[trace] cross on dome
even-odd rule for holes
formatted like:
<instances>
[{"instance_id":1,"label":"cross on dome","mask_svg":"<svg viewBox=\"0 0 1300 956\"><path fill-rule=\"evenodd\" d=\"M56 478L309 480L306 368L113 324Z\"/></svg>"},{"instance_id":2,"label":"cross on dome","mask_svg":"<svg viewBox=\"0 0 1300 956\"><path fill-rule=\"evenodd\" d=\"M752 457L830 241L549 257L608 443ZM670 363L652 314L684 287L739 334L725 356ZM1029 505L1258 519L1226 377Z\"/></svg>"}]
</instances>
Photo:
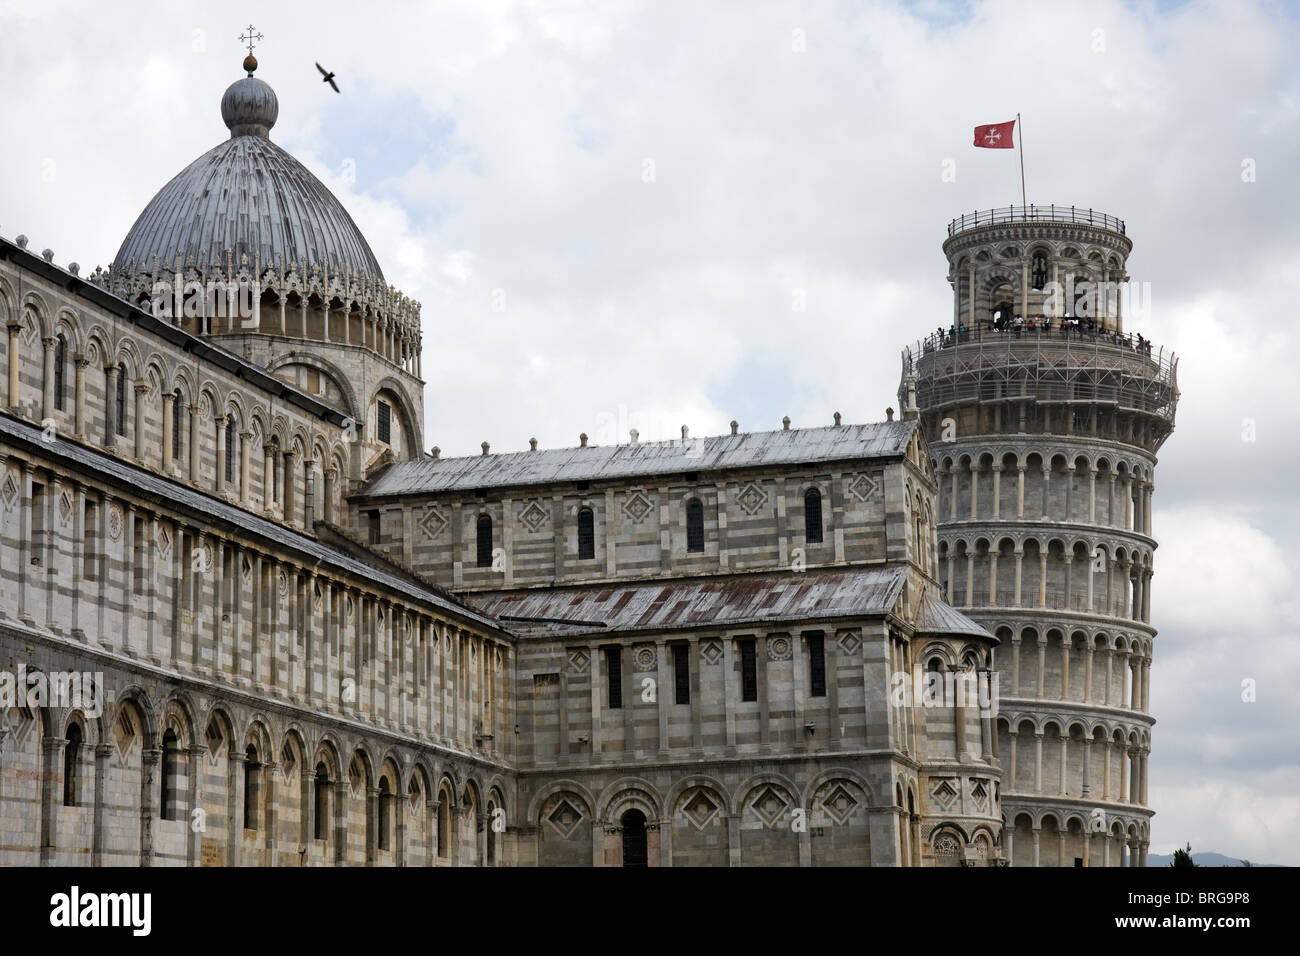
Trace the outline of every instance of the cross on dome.
<instances>
[{"instance_id":1,"label":"cross on dome","mask_svg":"<svg viewBox=\"0 0 1300 956\"><path fill-rule=\"evenodd\" d=\"M254 25L250 24L247 28L247 32L240 35L239 40L248 44L249 53L250 57L254 51L254 45L255 41L259 42L265 37L260 33L256 33Z\"/></svg>"}]
</instances>

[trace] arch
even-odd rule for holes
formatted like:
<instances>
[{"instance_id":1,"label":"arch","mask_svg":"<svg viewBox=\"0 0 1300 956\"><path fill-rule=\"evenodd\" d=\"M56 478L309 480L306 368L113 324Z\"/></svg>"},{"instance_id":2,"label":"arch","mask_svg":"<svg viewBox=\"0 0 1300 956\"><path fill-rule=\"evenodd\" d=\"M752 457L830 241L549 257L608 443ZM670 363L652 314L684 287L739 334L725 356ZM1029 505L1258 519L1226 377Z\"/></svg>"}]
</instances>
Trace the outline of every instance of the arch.
<instances>
[{"instance_id":1,"label":"arch","mask_svg":"<svg viewBox=\"0 0 1300 956\"><path fill-rule=\"evenodd\" d=\"M344 412L354 420L360 419L360 408L356 392L349 378L338 366L317 354L300 350L295 350L279 356L269 363L266 367L267 372L273 375L278 371L289 365L303 365L314 369L328 376L340 391L345 404Z\"/></svg>"},{"instance_id":2,"label":"arch","mask_svg":"<svg viewBox=\"0 0 1300 956\"><path fill-rule=\"evenodd\" d=\"M603 789L597 805L597 816L603 820L614 820L626 807L639 804L643 810L647 810L647 817L652 820L662 819L661 808L662 804L656 788L649 781L639 777L625 776L612 782Z\"/></svg>"}]
</instances>

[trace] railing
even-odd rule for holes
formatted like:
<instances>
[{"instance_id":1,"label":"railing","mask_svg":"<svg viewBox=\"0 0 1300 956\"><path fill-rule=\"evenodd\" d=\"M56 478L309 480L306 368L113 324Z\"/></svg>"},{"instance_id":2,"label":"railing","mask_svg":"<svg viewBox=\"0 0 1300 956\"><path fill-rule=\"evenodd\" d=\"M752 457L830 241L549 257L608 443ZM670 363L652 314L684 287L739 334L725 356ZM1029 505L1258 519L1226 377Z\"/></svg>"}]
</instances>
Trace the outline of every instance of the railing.
<instances>
[{"instance_id":1,"label":"railing","mask_svg":"<svg viewBox=\"0 0 1300 956\"><path fill-rule=\"evenodd\" d=\"M909 372L922 376L918 386L926 407L973 401L979 402L1027 399L1056 402L1099 401L1149 413L1172 420L1178 396L1176 380L1177 356L1163 348L1154 351L1150 342L1143 337L1069 326L1049 331L1041 327L997 330L986 325L970 329L963 327L947 332L936 332L903 351L903 378L899 395L904 393ZM1120 382L1075 380L1074 373L1116 371L1104 361L1120 357L1129 378ZM1006 377L984 378L989 373L1012 368L1023 364L1029 376L1020 385L1020 393L1008 393ZM956 360L948 370L932 368L933 361L951 356Z\"/></svg>"},{"instance_id":2,"label":"railing","mask_svg":"<svg viewBox=\"0 0 1300 956\"><path fill-rule=\"evenodd\" d=\"M948 227L949 237L971 228L999 223L1018 222L1058 222L1091 225L1126 234L1124 221L1116 217L1089 209L1072 206L1067 207L1051 205L1045 207L1032 205L1019 207L1011 206L976 212L961 216L951 221Z\"/></svg>"},{"instance_id":3,"label":"railing","mask_svg":"<svg viewBox=\"0 0 1300 956\"><path fill-rule=\"evenodd\" d=\"M1012 327L994 328L988 322L971 327L962 326L934 332L903 351L905 364L946 349L977 343L980 352L1001 352L1020 355L1026 350L1036 352L1046 348L1059 347L1067 353L1117 352L1130 354L1135 358L1143 359L1157 378L1173 372L1177 357L1171 352L1166 354L1164 348L1155 349L1152 342L1139 334L1123 334L1108 330L1063 324L1059 321L1047 324L1027 323L1019 329Z\"/></svg>"}]
</instances>

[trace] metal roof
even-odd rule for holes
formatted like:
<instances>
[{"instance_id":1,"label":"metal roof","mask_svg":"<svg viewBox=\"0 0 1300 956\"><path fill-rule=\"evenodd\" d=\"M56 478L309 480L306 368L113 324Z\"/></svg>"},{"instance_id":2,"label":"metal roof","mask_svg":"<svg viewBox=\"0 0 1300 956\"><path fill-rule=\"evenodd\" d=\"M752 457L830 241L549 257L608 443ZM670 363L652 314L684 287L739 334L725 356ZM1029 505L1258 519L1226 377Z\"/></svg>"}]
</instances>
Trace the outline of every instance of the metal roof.
<instances>
[{"instance_id":1,"label":"metal roof","mask_svg":"<svg viewBox=\"0 0 1300 956\"><path fill-rule=\"evenodd\" d=\"M266 84L250 77L236 82L223 99L223 113L233 136L199 157L165 185L147 205L123 241L112 266L115 273L151 272L156 258L164 271L174 267L178 255L184 268L192 255L201 269L215 262L225 267L227 250L231 251L236 269L245 253L251 269L260 259L261 267L298 262L304 271L312 266L352 272L383 282L383 273L366 240L336 197L295 158L267 138L268 125L275 123L274 94ZM257 103L257 93L269 97L270 103ZM271 111L266 115L254 116L258 109Z\"/></svg>"},{"instance_id":2,"label":"metal roof","mask_svg":"<svg viewBox=\"0 0 1300 956\"><path fill-rule=\"evenodd\" d=\"M435 607L453 616L499 632L504 630L500 624L468 606L454 601L433 590L364 562L345 552L216 498L116 458L58 437L51 442L43 441L42 429L0 413L0 436L24 442L44 457L69 461L102 477L108 484L133 491L167 506L191 510L203 516L193 521L210 526L219 523L235 526L249 536L262 538L300 554L306 565L327 565L423 604Z\"/></svg>"},{"instance_id":3,"label":"metal roof","mask_svg":"<svg viewBox=\"0 0 1300 956\"><path fill-rule=\"evenodd\" d=\"M948 635L955 634L964 634L994 640L998 639L979 624L950 606L932 593L926 592L921 601L915 624L915 633L919 635L938 634Z\"/></svg>"},{"instance_id":4,"label":"metal roof","mask_svg":"<svg viewBox=\"0 0 1300 956\"><path fill-rule=\"evenodd\" d=\"M403 495L607 479L616 479L778 465L890 457L902 454L917 427L917 420L769 431L681 440L543 450L456 458L425 458L393 464L360 493L366 496Z\"/></svg>"},{"instance_id":5,"label":"metal roof","mask_svg":"<svg viewBox=\"0 0 1300 956\"><path fill-rule=\"evenodd\" d=\"M546 624L563 626L567 634L668 630L829 619L884 616L894 607L904 582L904 569L891 567L697 579L663 583L642 582L561 590L553 589L498 595L478 603L482 610L517 631Z\"/></svg>"}]
</instances>

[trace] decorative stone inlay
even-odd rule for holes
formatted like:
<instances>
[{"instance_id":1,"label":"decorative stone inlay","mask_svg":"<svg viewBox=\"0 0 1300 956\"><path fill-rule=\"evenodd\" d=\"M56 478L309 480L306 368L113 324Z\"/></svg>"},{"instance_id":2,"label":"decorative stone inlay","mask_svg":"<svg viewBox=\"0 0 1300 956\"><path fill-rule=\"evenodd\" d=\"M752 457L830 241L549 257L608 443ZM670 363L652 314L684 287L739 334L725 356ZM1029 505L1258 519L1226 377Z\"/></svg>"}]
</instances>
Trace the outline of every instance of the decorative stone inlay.
<instances>
[{"instance_id":1,"label":"decorative stone inlay","mask_svg":"<svg viewBox=\"0 0 1300 956\"><path fill-rule=\"evenodd\" d=\"M12 509L15 501L19 493L18 485L12 473L8 473L0 491L3 495L4 502L7 509Z\"/></svg>"},{"instance_id":2,"label":"decorative stone inlay","mask_svg":"<svg viewBox=\"0 0 1300 956\"><path fill-rule=\"evenodd\" d=\"M640 672L652 671L655 668L657 660L655 648L647 645L635 648L633 659L635 669Z\"/></svg>"},{"instance_id":3,"label":"decorative stone inlay","mask_svg":"<svg viewBox=\"0 0 1300 956\"><path fill-rule=\"evenodd\" d=\"M535 533L542 529L550 519L546 510L542 508L537 499L530 501L520 512L518 516L520 521L528 531Z\"/></svg>"},{"instance_id":4,"label":"decorative stone inlay","mask_svg":"<svg viewBox=\"0 0 1300 956\"><path fill-rule=\"evenodd\" d=\"M719 641L712 640L702 642L701 649L701 658L707 663L711 665L719 663L723 656L723 649Z\"/></svg>"},{"instance_id":5,"label":"decorative stone inlay","mask_svg":"<svg viewBox=\"0 0 1300 956\"><path fill-rule=\"evenodd\" d=\"M752 482L744 487L738 494L736 499L741 508L750 516L757 514L767 502L768 496L766 492L756 484Z\"/></svg>"},{"instance_id":6,"label":"decorative stone inlay","mask_svg":"<svg viewBox=\"0 0 1300 956\"><path fill-rule=\"evenodd\" d=\"M875 477L865 474L858 474L848 486L848 492L860 502L865 502L876 496L880 490L880 481Z\"/></svg>"},{"instance_id":7,"label":"decorative stone inlay","mask_svg":"<svg viewBox=\"0 0 1300 956\"><path fill-rule=\"evenodd\" d=\"M288 577L285 571L282 569L278 572L277 583L278 591L281 596L285 596L287 594L288 586Z\"/></svg>"},{"instance_id":8,"label":"decorative stone inlay","mask_svg":"<svg viewBox=\"0 0 1300 956\"><path fill-rule=\"evenodd\" d=\"M777 662L791 660L792 650L790 639L786 637L774 637L769 640L768 645L768 657L770 661Z\"/></svg>"},{"instance_id":9,"label":"decorative stone inlay","mask_svg":"<svg viewBox=\"0 0 1300 956\"><path fill-rule=\"evenodd\" d=\"M829 794L823 798L822 807L837 825L843 825L857 808L861 804L843 784L836 784Z\"/></svg>"},{"instance_id":10,"label":"decorative stone inlay","mask_svg":"<svg viewBox=\"0 0 1300 956\"><path fill-rule=\"evenodd\" d=\"M770 828L779 823L784 816L789 804L785 797L775 788L769 785L752 801L750 808L759 819L763 825Z\"/></svg>"},{"instance_id":11,"label":"decorative stone inlay","mask_svg":"<svg viewBox=\"0 0 1300 956\"><path fill-rule=\"evenodd\" d=\"M109 513L108 530L110 539L114 540L118 540L122 534L123 526L123 512L119 505L114 504L110 508Z\"/></svg>"},{"instance_id":12,"label":"decorative stone inlay","mask_svg":"<svg viewBox=\"0 0 1300 956\"><path fill-rule=\"evenodd\" d=\"M851 655L856 653L863 643L855 631L846 631L841 636L839 640L839 647L847 654Z\"/></svg>"},{"instance_id":13,"label":"decorative stone inlay","mask_svg":"<svg viewBox=\"0 0 1300 956\"><path fill-rule=\"evenodd\" d=\"M940 808L946 811L955 803L959 794L957 789L951 780L943 779L939 783L933 790L933 797Z\"/></svg>"},{"instance_id":14,"label":"decorative stone inlay","mask_svg":"<svg viewBox=\"0 0 1300 956\"><path fill-rule=\"evenodd\" d=\"M684 805L682 809L682 815L689 824L698 830L702 830L715 819L720 809L719 805L711 798L705 790L701 789L695 792Z\"/></svg>"},{"instance_id":15,"label":"decorative stone inlay","mask_svg":"<svg viewBox=\"0 0 1300 956\"><path fill-rule=\"evenodd\" d=\"M971 788L971 795L977 807L982 811L987 809L988 790L983 781L975 780Z\"/></svg>"},{"instance_id":16,"label":"decorative stone inlay","mask_svg":"<svg viewBox=\"0 0 1300 956\"><path fill-rule=\"evenodd\" d=\"M171 538L170 534L166 528L160 525L156 537L156 544L159 556L165 559L168 557L171 547Z\"/></svg>"},{"instance_id":17,"label":"decorative stone inlay","mask_svg":"<svg viewBox=\"0 0 1300 956\"><path fill-rule=\"evenodd\" d=\"M563 839L568 840L575 832L583 819L583 813L566 799L562 799L547 817L547 821Z\"/></svg>"},{"instance_id":18,"label":"decorative stone inlay","mask_svg":"<svg viewBox=\"0 0 1300 956\"><path fill-rule=\"evenodd\" d=\"M67 526L72 510L72 504L71 499L68 493L65 491L61 493L59 501L59 515L60 525Z\"/></svg>"},{"instance_id":19,"label":"decorative stone inlay","mask_svg":"<svg viewBox=\"0 0 1300 956\"><path fill-rule=\"evenodd\" d=\"M447 519L435 505L427 505L417 525L425 536L431 540L435 540L445 530L449 523Z\"/></svg>"},{"instance_id":20,"label":"decorative stone inlay","mask_svg":"<svg viewBox=\"0 0 1300 956\"><path fill-rule=\"evenodd\" d=\"M575 672L580 674L586 672L589 664L589 656L585 650L580 648L571 652L568 657L568 662L571 669Z\"/></svg>"},{"instance_id":21,"label":"decorative stone inlay","mask_svg":"<svg viewBox=\"0 0 1300 956\"><path fill-rule=\"evenodd\" d=\"M645 494L639 490L635 490L627 495L622 507L623 513L635 524L640 524L653 509L653 504Z\"/></svg>"}]
</instances>

